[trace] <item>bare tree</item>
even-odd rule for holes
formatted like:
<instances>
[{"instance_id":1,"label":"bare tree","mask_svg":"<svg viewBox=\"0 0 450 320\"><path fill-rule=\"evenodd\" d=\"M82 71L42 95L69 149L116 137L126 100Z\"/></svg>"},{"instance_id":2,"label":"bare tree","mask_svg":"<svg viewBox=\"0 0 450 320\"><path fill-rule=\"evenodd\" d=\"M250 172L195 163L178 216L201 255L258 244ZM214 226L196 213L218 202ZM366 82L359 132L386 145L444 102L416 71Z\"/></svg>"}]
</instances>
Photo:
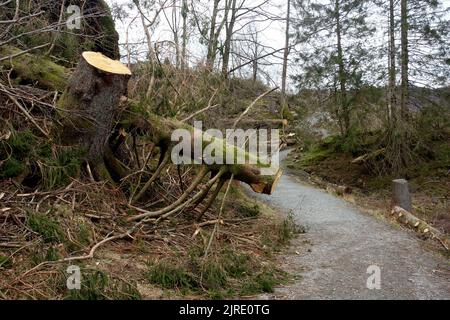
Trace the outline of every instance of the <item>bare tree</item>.
<instances>
[{"instance_id":1,"label":"bare tree","mask_svg":"<svg viewBox=\"0 0 450 320\"><path fill-rule=\"evenodd\" d=\"M290 50L289 40L290 24L290 22L291 0L287 0L287 7L285 27L285 45L283 57L282 79L281 90L281 103L283 111L287 106L286 99L286 86L287 74L288 58Z\"/></svg>"}]
</instances>

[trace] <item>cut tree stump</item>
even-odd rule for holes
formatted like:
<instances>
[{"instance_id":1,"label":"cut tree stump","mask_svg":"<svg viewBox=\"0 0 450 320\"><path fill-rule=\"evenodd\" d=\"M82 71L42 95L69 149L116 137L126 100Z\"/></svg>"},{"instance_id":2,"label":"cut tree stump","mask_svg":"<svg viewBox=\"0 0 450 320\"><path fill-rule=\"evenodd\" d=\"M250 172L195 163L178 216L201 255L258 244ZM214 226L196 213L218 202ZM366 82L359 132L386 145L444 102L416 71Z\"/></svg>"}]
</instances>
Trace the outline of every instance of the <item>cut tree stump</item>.
<instances>
[{"instance_id":1,"label":"cut tree stump","mask_svg":"<svg viewBox=\"0 0 450 320\"><path fill-rule=\"evenodd\" d=\"M127 86L131 73L129 69L120 62L109 58L100 53L94 52L84 52L78 65L71 77L65 91L57 104L67 112L61 113L62 128L58 129L59 137L62 144L80 147L86 153L85 158L93 170L96 178L110 178L106 168L105 157L110 154L108 140L115 124L119 119L123 97L127 95Z\"/></svg>"},{"instance_id":2,"label":"cut tree stump","mask_svg":"<svg viewBox=\"0 0 450 320\"><path fill-rule=\"evenodd\" d=\"M404 179L396 179L392 181L392 200L391 207L398 206L410 212L412 211L412 204L411 197L408 186L408 182Z\"/></svg>"}]
</instances>

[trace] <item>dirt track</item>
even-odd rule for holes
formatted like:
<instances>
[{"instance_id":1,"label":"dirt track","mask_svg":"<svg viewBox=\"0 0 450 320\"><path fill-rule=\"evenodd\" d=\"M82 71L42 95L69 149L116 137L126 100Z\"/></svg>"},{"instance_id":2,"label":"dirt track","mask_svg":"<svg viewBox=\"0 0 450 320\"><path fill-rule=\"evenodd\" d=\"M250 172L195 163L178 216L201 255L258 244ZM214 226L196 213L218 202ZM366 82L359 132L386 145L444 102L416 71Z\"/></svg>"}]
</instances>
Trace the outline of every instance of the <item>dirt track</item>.
<instances>
[{"instance_id":1,"label":"dirt track","mask_svg":"<svg viewBox=\"0 0 450 320\"><path fill-rule=\"evenodd\" d=\"M288 286L277 289L275 293L260 298L279 299L450 299L450 265L447 259L424 248L423 244L414 234L377 219L363 212L341 199L300 181L295 177L284 174L273 196L260 196L266 202L286 212L292 211L298 223L308 228L307 233L294 240L289 254L282 258L283 269L300 274L301 278ZM381 289L368 289L366 285L369 274L366 269L372 265L379 266L381 273Z\"/></svg>"}]
</instances>

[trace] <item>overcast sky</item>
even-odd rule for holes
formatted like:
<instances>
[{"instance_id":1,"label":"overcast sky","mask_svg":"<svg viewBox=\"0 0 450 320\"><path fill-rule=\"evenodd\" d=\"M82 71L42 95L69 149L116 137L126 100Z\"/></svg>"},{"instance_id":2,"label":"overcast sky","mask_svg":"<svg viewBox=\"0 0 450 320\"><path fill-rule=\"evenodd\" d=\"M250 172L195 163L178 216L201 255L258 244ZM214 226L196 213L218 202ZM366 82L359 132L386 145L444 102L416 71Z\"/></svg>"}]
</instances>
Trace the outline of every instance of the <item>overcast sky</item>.
<instances>
[{"instance_id":1,"label":"overcast sky","mask_svg":"<svg viewBox=\"0 0 450 320\"><path fill-rule=\"evenodd\" d=\"M147 51L145 37L139 16L132 22L137 15L138 11L134 7L130 9L125 5L133 2L130 0L105 0L111 6L118 5L125 9L127 16L120 19L116 19L116 27L120 35L120 43L126 43L126 31L129 27L129 42L134 44L133 51L142 59ZM236 35L237 39L243 37L247 30L248 24L253 24L258 31L259 29L258 40L265 48L261 48L264 53L277 49L283 48L285 40L284 37L285 21L251 21L248 19L242 19L236 27L236 30L243 26L243 30ZM275 56L261 61L261 68L263 71L259 76L262 81L272 86L279 85L282 66L282 51ZM188 45L188 49L189 59L192 65L198 63L200 59L205 58L206 54L206 46L200 43L198 30L195 26L191 26L191 33ZM158 42L168 40L172 40L172 36L164 15L160 13L159 22L159 26L153 31L152 40ZM286 9L286 0L269 0L271 1L263 7L273 15L284 17ZM196 4L196 11L201 12L208 9L212 10L212 1L202 0L200 4ZM246 0L246 7L254 7L268 0ZM248 76L251 74L250 67L242 68L240 76ZM239 64L246 60L232 61L231 66ZM170 18L171 12L169 8L166 15ZM289 69L292 73L293 68Z\"/></svg>"},{"instance_id":2,"label":"overcast sky","mask_svg":"<svg viewBox=\"0 0 450 320\"><path fill-rule=\"evenodd\" d=\"M236 44L243 44L239 40L249 36L249 25L259 30L258 41L263 46L260 55L285 47L285 23L283 19L286 15L287 0L245 0L245 7L251 8L263 3L266 13L280 18L274 21L258 16L257 21L252 21L253 17L242 18L237 23L234 30L239 30L234 37ZM121 6L125 14L116 19L116 27L120 35L120 44L126 44L126 32L128 28L128 42L132 43L131 47L135 58L144 59L148 50L140 18L137 9L132 5L128 7L132 0L105 0L112 7ZM260 61L260 69L259 78L265 83L273 87L280 86L282 65L282 51L276 54ZM368 22L373 26L377 26L377 32L366 41L366 45L372 48L378 48L386 45L388 41L386 32L387 20L385 13L381 14L380 8L371 6ZM194 66L206 57L206 45L200 43L200 36L196 26L191 25L188 47L188 58L191 66ZM157 27L152 32L152 42L172 41L173 37L166 19L171 19L171 9L168 8L165 15L160 13ZM301 73L301 64L293 62L296 56L295 52L291 51L288 69L288 91L295 91L294 83L289 79L289 75L295 75ZM213 0L194 0L196 12L203 13L212 12ZM251 65L239 70L235 75L245 77L251 77ZM235 54L234 60L229 63L231 68L248 60ZM378 64L383 69L387 64L387 57L385 56L371 62L373 65ZM168 50L162 47L159 51L163 58L167 56ZM249 52L248 43L242 48L236 50L238 54L243 50ZM445 9L450 6L450 0L442 0ZM374 79L379 76L373 72L365 73ZM166 5L173 4L173 0L154 0L158 1L167 1ZM151 20L153 12L146 12ZM331 45L335 43L335 38L329 40ZM295 11L290 16L295 20ZM179 6L182 0L175 0ZM293 25L290 32L294 32ZM172 57L174 50L170 50ZM414 80L413 74L410 80ZM378 84L383 85L382 81ZM352 41L348 39L344 41ZM193 3L189 0L188 3Z\"/></svg>"}]
</instances>

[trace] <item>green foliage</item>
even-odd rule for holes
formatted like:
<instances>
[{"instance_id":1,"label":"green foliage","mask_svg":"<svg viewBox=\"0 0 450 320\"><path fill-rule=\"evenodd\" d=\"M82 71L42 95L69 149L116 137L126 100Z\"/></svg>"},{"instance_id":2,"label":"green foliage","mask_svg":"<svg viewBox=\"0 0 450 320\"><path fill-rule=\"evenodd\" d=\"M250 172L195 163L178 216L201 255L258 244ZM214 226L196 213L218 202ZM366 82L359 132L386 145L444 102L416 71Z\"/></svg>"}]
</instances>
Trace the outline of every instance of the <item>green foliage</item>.
<instances>
[{"instance_id":1,"label":"green foliage","mask_svg":"<svg viewBox=\"0 0 450 320\"><path fill-rule=\"evenodd\" d=\"M24 159L32 151L35 146L36 142L36 138L30 130L26 130L21 132L14 132L11 137L8 141L8 143L11 148L14 155L17 159Z\"/></svg>"},{"instance_id":2,"label":"green foliage","mask_svg":"<svg viewBox=\"0 0 450 320\"><path fill-rule=\"evenodd\" d=\"M149 270L147 274L147 278L150 283L158 284L163 288L170 289L174 289L191 290L198 287L198 283L193 274L189 272L184 268L174 263L176 261L160 261L149 264Z\"/></svg>"},{"instance_id":3,"label":"green foliage","mask_svg":"<svg viewBox=\"0 0 450 320\"><path fill-rule=\"evenodd\" d=\"M36 213L28 216L27 223L28 227L35 232L39 234L43 238L44 242L51 243L49 242L55 243L62 242L65 238L64 232L63 232L61 227L57 220L49 216L42 214Z\"/></svg>"},{"instance_id":4,"label":"green foliage","mask_svg":"<svg viewBox=\"0 0 450 320\"><path fill-rule=\"evenodd\" d=\"M252 270L252 262L251 258L248 254L242 253L236 253L230 249L226 248L222 254L222 264L224 269L228 275L234 278L241 278L247 276Z\"/></svg>"},{"instance_id":5,"label":"green foliage","mask_svg":"<svg viewBox=\"0 0 450 320\"><path fill-rule=\"evenodd\" d=\"M251 204L247 203L244 203L237 208L237 209L239 216L246 217L257 217L260 213L260 208L258 204L256 203Z\"/></svg>"},{"instance_id":6,"label":"green foliage","mask_svg":"<svg viewBox=\"0 0 450 320\"><path fill-rule=\"evenodd\" d=\"M1 168L0 174L0 178L10 178L18 176L26 170L26 167L22 162L18 160L13 157L12 157L7 160L4 163L0 168Z\"/></svg>"},{"instance_id":7,"label":"green foliage","mask_svg":"<svg viewBox=\"0 0 450 320\"><path fill-rule=\"evenodd\" d=\"M48 158L44 160L41 167L42 179L43 183L47 189L51 189L62 186L68 183L70 177L73 177L78 174L82 161L82 157L85 153L79 150L71 148L67 150L62 150L57 153L55 157Z\"/></svg>"},{"instance_id":8,"label":"green foliage","mask_svg":"<svg viewBox=\"0 0 450 320\"><path fill-rule=\"evenodd\" d=\"M251 289L246 290L246 294L254 294L273 289L273 287L281 282L282 277L275 277L282 275L277 269L270 274L260 270L261 266L254 261L247 253L237 253L229 248L225 248L220 251L212 254L204 259L202 250L191 250L189 255L190 259L187 263L183 263L178 259L166 259L150 263L147 278L150 283L156 284L166 289L174 289L179 290L182 294L195 293L206 293L211 299L222 299L233 295L237 290L241 290L241 283L245 284L249 283L253 284Z\"/></svg>"},{"instance_id":9,"label":"green foliage","mask_svg":"<svg viewBox=\"0 0 450 320\"><path fill-rule=\"evenodd\" d=\"M10 257L6 256L0 255L0 269L3 268L10 268L12 265L12 261Z\"/></svg>"},{"instance_id":10,"label":"green foliage","mask_svg":"<svg viewBox=\"0 0 450 320\"><path fill-rule=\"evenodd\" d=\"M47 251L45 259L45 261L56 261L60 259L60 256L56 247L52 246L50 246Z\"/></svg>"},{"instance_id":11,"label":"green foliage","mask_svg":"<svg viewBox=\"0 0 450 320\"><path fill-rule=\"evenodd\" d=\"M51 189L63 186L68 183L69 179L77 175L85 153L79 149L71 147L53 151L50 143L46 140L41 139L36 136L29 130L17 131L13 133L9 140L1 142L3 148L0 149L0 158L7 159L2 163L0 161L0 178L10 178L18 176L26 171L28 166L32 174L38 177L46 189ZM39 167L40 172L35 172L34 167Z\"/></svg>"},{"instance_id":12,"label":"green foliage","mask_svg":"<svg viewBox=\"0 0 450 320\"><path fill-rule=\"evenodd\" d=\"M80 271L82 276L81 283L81 290L69 290L65 299L70 300L140 300L141 296L135 285L116 279L112 278L102 271L98 270L93 270L85 269Z\"/></svg>"},{"instance_id":13,"label":"green foliage","mask_svg":"<svg viewBox=\"0 0 450 320\"><path fill-rule=\"evenodd\" d=\"M290 241L292 239L298 234L301 233L305 233L305 231L304 227L297 225L297 224L294 219L294 215L291 211L284 220L280 226L277 231L278 235L278 243L282 245L287 245Z\"/></svg>"},{"instance_id":14,"label":"green foliage","mask_svg":"<svg viewBox=\"0 0 450 320\"><path fill-rule=\"evenodd\" d=\"M286 280L286 275L284 274L276 273L272 271L265 270L254 277L249 281L244 284L240 293L245 296L248 295L254 295L262 292L266 293L270 293L274 292L274 288L278 285Z\"/></svg>"}]
</instances>

